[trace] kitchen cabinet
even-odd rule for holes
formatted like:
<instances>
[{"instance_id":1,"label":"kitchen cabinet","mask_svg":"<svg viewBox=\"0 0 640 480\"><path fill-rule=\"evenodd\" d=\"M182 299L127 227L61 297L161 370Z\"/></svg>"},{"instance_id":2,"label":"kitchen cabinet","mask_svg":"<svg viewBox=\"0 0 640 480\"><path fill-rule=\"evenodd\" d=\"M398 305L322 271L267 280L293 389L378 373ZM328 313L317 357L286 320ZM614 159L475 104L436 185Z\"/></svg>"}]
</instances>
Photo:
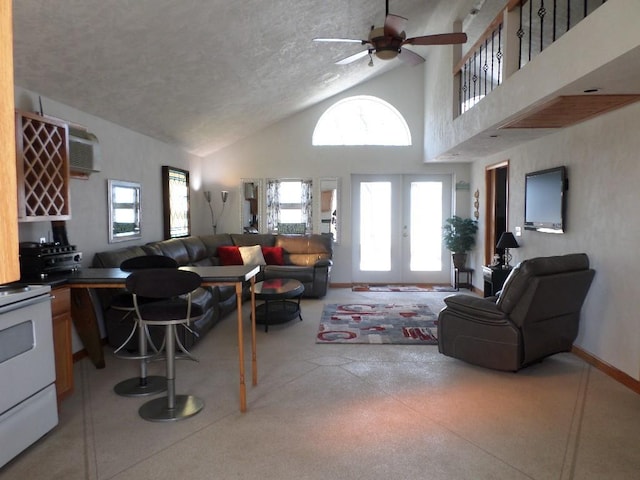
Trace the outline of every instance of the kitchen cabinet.
<instances>
[{"instance_id":1,"label":"kitchen cabinet","mask_svg":"<svg viewBox=\"0 0 640 480\"><path fill-rule=\"evenodd\" d=\"M72 323L71 311L70 292L70 287L57 287L52 290L52 315L56 381L55 381L58 404L65 398L72 394L74 389L72 345L71 327Z\"/></svg>"},{"instance_id":2,"label":"kitchen cabinet","mask_svg":"<svg viewBox=\"0 0 640 480\"><path fill-rule=\"evenodd\" d=\"M2 183L0 190L0 203L2 210L0 217L0 278L0 284L16 281L20 278L19 255L19 241L17 215L16 180L14 117L13 56L12 23L12 2L4 2L0 3L0 176Z\"/></svg>"},{"instance_id":3,"label":"kitchen cabinet","mask_svg":"<svg viewBox=\"0 0 640 480\"><path fill-rule=\"evenodd\" d=\"M68 126L65 122L33 113L17 110L15 115L16 129L16 160L18 199L18 222L55 220L67 220L71 218L69 191L69 155Z\"/></svg>"}]
</instances>

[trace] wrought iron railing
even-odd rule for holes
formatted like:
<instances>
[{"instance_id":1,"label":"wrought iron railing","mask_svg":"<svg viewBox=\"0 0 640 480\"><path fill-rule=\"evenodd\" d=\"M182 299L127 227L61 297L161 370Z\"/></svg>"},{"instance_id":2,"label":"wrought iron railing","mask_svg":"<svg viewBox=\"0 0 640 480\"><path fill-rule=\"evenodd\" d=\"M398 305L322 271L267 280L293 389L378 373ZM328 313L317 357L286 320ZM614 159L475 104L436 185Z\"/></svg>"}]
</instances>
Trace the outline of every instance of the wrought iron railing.
<instances>
[{"instance_id":1,"label":"wrought iron railing","mask_svg":"<svg viewBox=\"0 0 640 480\"><path fill-rule=\"evenodd\" d=\"M464 113L499 85L512 73L525 65L569 30L603 4L607 0L509 0L502 11L493 21L476 42L455 67L454 71L458 84L460 113ZM517 13L517 23L505 29L505 18L510 12Z\"/></svg>"}]
</instances>

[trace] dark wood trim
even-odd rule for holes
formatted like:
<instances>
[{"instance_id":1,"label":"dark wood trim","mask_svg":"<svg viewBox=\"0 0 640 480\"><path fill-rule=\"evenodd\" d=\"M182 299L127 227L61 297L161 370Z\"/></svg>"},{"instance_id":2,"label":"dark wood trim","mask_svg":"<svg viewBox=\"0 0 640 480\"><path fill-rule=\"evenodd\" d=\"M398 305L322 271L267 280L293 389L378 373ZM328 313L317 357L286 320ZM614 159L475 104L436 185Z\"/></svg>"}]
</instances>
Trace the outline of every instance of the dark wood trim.
<instances>
[{"instance_id":1,"label":"dark wood trim","mask_svg":"<svg viewBox=\"0 0 640 480\"><path fill-rule=\"evenodd\" d=\"M629 388L636 393L640 395L640 381L634 378L596 357L579 347L573 346L571 352L586 362L625 386Z\"/></svg>"},{"instance_id":2,"label":"dark wood trim","mask_svg":"<svg viewBox=\"0 0 640 480\"><path fill-rule=\"evenodd\" d=\"M497 185L496 175L497 169L506 168L506 183L505 187L506 203L506 225L508 228L509 222L509 160L505 160L498 163L486 166L485 169L485 212L484 229L485 227L484 262L485 265L491 264L495 250L495 246L497 242L496 231Z\"/></svg>"}]
</instances>

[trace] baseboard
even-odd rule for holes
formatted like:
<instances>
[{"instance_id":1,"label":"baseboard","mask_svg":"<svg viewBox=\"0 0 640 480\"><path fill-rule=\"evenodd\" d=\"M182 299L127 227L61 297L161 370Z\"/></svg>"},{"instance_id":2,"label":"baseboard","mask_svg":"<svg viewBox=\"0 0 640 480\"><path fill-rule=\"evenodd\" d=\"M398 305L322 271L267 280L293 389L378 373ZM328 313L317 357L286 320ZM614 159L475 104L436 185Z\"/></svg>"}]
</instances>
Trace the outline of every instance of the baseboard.
<instances>
[{"instance_id":1,"label":"baseboard","mask_svg":"<svg viewBox=\"0 0 640 480\"><path fill-rule=\"evenodd\" d=\"M579 357L588 363L620 383L629 388L636 393L640 394L640 381L635 379L627 374L599 359L581 348L574 345L572 348L572 353Z\"/></svg>"}]
</instances>

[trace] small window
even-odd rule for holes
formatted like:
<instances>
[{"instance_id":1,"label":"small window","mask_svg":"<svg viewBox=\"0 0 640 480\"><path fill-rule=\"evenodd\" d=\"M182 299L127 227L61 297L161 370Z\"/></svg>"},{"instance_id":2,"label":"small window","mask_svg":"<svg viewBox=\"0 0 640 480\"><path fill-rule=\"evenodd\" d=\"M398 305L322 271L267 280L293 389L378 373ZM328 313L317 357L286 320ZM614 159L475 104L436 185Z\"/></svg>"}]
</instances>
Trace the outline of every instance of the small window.
<instances>
[{"instance_id":1,"label":"small window","mask_svg":"<svg viewBox=\"0 0 640 480\"><path fill-rule=\"evenodd\" d=\"M267 181L267 228L270 233L312 233L312 180L282 180L274 179Z\"/></svg>"},{"instance_id":2,"label":"small window","mask_svg":"<svg viewBox=\"0 0 640 480\"><path fill-rule=\"evenodd\" d=\"M317 122L312 139L312 144L317 146L324 145L372 145L395 146L408 146L412 144L410 130L405 120L398 110L382 99L372 96L354 96L339 101L327 109Z\"/></svg>"},{"instance_id":3,"label":"small window","mask_svg":"<svg viewBox=\"0 0 640 480\"><path fill-rule=\"evenodd\" d=\"M163 203L164 239L183 237L189 236L191 231L190 222L189 171L167 166L162 166Z\"/></svg>"}]
</instances>

